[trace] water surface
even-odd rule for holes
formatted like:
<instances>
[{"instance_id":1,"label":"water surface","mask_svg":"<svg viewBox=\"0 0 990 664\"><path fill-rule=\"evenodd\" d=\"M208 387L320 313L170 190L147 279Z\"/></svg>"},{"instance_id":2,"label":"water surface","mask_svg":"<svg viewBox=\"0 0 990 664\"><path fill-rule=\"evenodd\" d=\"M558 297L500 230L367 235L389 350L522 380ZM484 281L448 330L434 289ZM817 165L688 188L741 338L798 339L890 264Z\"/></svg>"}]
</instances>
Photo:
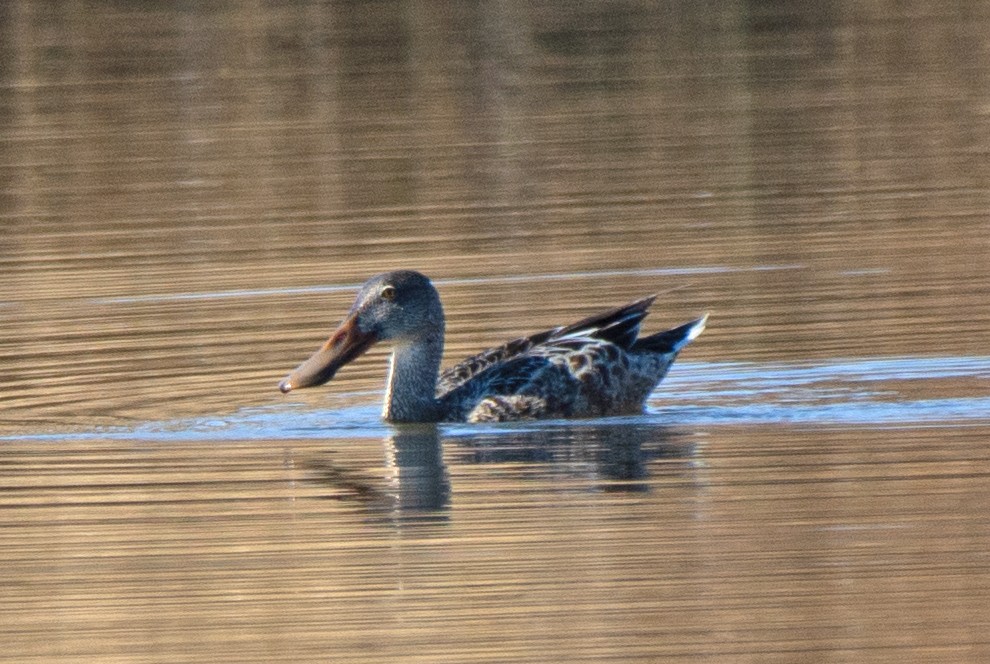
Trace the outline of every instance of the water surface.
<instances>
[{"instance_id":1,"label":"water surface","mask_svg":"<svg viewBox=\"0 0 990 664\"><path fill-rule=\"evenodd\" d=\"M983 1L956 8L840 4L464 3L396 2L157 7L124 3L53 6L17 0L0 8L0 367L0 638L9 661L647 662L706 659L736 662L980 662L990 659L989 390L990 185L990 11ZM277 381L327 337L367 275L402 266L433 276L447 306L447 363L482 348L657 292L650 332L711 312L709 329L684 352L641 416L576 422L390 427L378 420L386 349L375 349L322 389L279 395Z\"/></svg>"}]
</instances>

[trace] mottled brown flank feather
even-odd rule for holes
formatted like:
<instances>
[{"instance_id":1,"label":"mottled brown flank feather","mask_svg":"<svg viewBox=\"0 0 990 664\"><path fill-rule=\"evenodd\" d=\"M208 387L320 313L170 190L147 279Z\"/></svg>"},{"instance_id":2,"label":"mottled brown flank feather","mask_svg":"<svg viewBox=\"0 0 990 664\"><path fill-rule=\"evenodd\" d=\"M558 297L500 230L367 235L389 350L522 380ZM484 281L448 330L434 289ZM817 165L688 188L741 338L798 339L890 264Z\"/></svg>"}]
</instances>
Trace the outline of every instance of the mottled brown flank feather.
<instances>
[{"instance_id":1,"label":"mottled brown flank feather","mask_svg":"<svg viewBox=\"0 0 990 664\"><path fill-rule=\"evenodd\" d=\"M538 419L547 413L547 402L543 398L520 395L495 395L483 399L471 412L471 421L478 422L496 422L527 419Z\"/></svg>"}]
</instances>

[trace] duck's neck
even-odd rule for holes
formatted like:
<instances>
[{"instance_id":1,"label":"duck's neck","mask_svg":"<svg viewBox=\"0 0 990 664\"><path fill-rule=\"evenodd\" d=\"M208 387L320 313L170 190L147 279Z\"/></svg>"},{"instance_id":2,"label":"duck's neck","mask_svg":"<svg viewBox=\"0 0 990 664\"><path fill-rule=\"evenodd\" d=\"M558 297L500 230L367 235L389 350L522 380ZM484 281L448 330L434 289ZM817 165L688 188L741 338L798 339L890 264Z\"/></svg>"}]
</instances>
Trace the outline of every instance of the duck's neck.
<instances>
[{"instance_id":1,"label":"duck's neck","mask_svg":"<svg viewBox=\"0 0 990 664\"><path fill-rule=\"evenodd\" d=\"M443 347L442 335L438 338L421 339L396 345L391 356L383 414L384 419L395 422L432 422L440 419L440 414L435 394Z\"/></svg>"}]
</instances>

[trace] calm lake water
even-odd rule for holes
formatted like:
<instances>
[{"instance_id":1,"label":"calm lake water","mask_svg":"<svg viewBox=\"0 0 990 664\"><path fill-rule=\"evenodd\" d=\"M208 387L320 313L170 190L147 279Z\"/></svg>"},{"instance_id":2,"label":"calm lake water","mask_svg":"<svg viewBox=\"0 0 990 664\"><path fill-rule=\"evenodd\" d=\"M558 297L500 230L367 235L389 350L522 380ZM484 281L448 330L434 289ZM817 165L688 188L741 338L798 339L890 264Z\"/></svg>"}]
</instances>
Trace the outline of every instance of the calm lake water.
<instances>
[{"instance_id":1,"label":"calm lake water","mask_svg":"<svg viewBox=\"0 0 990 664\"><path fill-rule=\"evenodd\" d=\"M990 650L990 4L547 2L41 3L13 0L0 6L0 659L15 662L668 662L986 662ZM710 311L709 329L684 352L641 416L575 422L391 427L379 422L386 350L374 350L323 388L280 395L277 381L326 338L367 275L404 266L433 276L448 308L447 360L653 293L660 294L645 330L656 331Z\"/></svg>"}]
</instances>

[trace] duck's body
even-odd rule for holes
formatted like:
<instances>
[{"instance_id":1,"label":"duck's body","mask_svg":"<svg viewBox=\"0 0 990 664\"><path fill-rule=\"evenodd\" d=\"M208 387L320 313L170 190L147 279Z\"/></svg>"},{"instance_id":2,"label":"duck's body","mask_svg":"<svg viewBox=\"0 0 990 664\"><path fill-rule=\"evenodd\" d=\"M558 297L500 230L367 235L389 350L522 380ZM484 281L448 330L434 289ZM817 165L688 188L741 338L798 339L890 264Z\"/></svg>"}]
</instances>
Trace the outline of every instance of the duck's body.
<instances>
[{"instance_id":1,"label":"duck's body","mask_svg":"<svg viewBox=\"0 0 990 664\"><path fill-rule=\"evenodd\" d=\"M394 422L466 421L475 422L546 418L593 417L637 413L668 370L680 350L703 331L707 316L656 335L638 339L639 327L655 297L649 297L579 322L508 342L502 346L484 351L439 374L443 346L444 318L439 296L429 279L415 271L396 271L372 277L362 288L348 316L327 343L279 384L282 391L326 383L340 367L356 358L377 341L390 341L393 346L383 417Z\"/></svg>"}]
</instances>

